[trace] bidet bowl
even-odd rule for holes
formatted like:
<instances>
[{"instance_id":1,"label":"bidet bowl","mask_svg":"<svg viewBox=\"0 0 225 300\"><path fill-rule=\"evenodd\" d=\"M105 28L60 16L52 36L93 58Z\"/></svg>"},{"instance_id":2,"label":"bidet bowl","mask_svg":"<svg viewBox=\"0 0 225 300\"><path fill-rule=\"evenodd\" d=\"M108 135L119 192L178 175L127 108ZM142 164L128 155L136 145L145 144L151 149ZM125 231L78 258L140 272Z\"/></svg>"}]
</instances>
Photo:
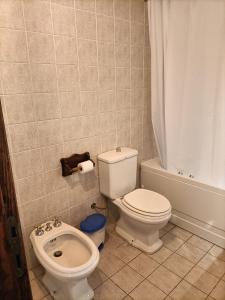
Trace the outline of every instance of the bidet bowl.
<instances>
[{"instance_id":1,"label":"bidet bowl","mask_svg":"<svg viewBox=\"0 0 225 300\"><path fill-rule=\"evenodd\" d=\"M60 227L54 228L40 236L35 235L35 231L32 232L30 237L34 251L39 261L46 270L48 272L53 276L62 281L77 280L87 277L97 266L99 259L99 252L96 246L92 241L92 240L79 230L67 224L63 223ZM62 255L57 255L57 251L62 251L58 253Z\"/></svg>"}]
</instances>

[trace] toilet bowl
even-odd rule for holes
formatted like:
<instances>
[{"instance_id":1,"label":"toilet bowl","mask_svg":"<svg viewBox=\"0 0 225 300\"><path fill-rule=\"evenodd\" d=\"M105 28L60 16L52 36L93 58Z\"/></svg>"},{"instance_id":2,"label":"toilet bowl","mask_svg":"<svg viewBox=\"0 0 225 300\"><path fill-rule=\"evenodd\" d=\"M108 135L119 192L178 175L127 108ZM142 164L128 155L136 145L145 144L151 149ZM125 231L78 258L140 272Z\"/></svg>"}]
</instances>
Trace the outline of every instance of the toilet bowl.
<instances>
[{"instance_id":1,"label":"toilet bowl","mask_svg":"<svg viewBox=\"0 0 225 300\"><path fill-rule=\"evenodd\" d=\"M171 206L168 200L163 196L155 192L143 189L137 189L113 201L114 204L119 208L120 212L120 216L119 220L116 225L116 231L125 239L131 244L136 247L144 251L149 253L153 253L160 249L163 244L159 237L159 230L165 226L169 220L171 216Z\"/></svg>"},{"instance_id":2,"label":"toilet bowl","mask_svg":"<svg viewBox=\"0 0 225 300\"><path fill-rule=\"evenodd\" d=\"M120 216L119 220L116 225L116 230L123 238L136 247L148 253L153 253L159 249L162 245L162 242L159 238L159 230L165 226L171 217L171 206L169 201L163 196L155 192L143 189L135 189L137 176L137 158L138 152L134 149L123 147L117 147L119 148L98 155L98 159L100 186L100 192L116 205L119 208Z\"/></svg>"},{"instance_id":3,"label":"toilet bowl","mask_svg":"<svg viewBox=\"0 0 225 300\"><path fill-rule=\"evenodd\" d=\"M51 221L43 224L39 227L39 231L33 230L30 237L35 254L41 264L45 270L45 274L41 279L55 300L86 300L93 299L94 293L87 281L87 277L93 272L97 265L99 260L99 252L92 240L79 230L67 224L60 222L60 226L54 227ZM48 228L48 231L43 229ZM42 229L40 234L40 227Z\"/></svg>"}]
</instances>

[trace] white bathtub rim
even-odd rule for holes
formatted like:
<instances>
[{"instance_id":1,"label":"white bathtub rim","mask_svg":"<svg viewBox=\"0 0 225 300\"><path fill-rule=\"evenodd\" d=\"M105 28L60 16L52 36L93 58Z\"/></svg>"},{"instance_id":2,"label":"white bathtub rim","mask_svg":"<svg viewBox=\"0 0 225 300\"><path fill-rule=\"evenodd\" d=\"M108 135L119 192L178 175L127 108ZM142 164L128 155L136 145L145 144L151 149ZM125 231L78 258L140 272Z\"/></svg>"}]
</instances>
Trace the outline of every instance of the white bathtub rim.
<instances>
[{"instance_id":1,"label":"white bathtub rim","mask_svg":"<svg viewBox=\"0 0 225 300\"><path fill-rule=\"evenodd\" d=\"M207 184L185 176L184 175L176 174L173 173L161 167L159 158L157 157L155 157L155 158L141 162L141 169L143 169L143 171L148 171L150 167L151 168L151 172L155 172L160 175L163 176L162 173L164 173L167 177L168 175L168 174L174 179L177 181L181 181L181 182L189 184L204 190L208 190L217 194L222 195L225 197L225 190L221 188L210 185Z\"/></svg>"}]
</instances>

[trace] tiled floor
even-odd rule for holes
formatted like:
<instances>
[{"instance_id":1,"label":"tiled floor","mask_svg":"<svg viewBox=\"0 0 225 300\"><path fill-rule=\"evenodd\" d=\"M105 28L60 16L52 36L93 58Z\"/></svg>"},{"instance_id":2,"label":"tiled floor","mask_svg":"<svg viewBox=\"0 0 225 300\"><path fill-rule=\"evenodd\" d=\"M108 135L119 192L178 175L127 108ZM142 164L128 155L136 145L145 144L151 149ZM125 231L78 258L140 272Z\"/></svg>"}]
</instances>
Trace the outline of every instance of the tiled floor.
<instances>
[{"instance_id":1,"label":"tiled floor","mask_svg":"<svg viewBox=\"0 0 225 300\"><path fill-rule=\"evenodd\" d=\"M163 230L161 234L164 245L159 251L152 255L149 255L129 245L120 237L115 232L112 225L107 230L107 237L105 247L101 253L101 257L98 267L90 277L89 282L95 292L95 300L118 300L122 299L147 300L159 300L163 299L186 300L199 300L203 299L214 300L225 300L225 250L182 229L169 223ZM34 300L48 300L52 299L39 280L43 269L39 267L30 272L33 295Z\"/></svg>"}]
</instances>

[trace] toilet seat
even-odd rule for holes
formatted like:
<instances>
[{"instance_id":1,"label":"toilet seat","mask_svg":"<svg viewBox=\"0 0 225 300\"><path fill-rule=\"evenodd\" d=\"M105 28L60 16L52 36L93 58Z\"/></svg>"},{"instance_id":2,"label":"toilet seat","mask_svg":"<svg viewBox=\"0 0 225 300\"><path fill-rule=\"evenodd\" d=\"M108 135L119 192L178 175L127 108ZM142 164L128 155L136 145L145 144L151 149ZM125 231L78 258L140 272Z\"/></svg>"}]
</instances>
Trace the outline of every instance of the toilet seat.
<instances>
[{"instance_id":1,"label":"toilet seat","mask_svg":"<svg viewBox=\"0 0 225 300\"><path fill-rule=\"evenodd\" d=\"M122 198L122 202L125 207L134 212L140 215L153 218L166 216L171 213L171 206L168 200L163 196L159 194L149 190L143 189L137 189L129 193Z\"/></svg>"}]
</instances>

